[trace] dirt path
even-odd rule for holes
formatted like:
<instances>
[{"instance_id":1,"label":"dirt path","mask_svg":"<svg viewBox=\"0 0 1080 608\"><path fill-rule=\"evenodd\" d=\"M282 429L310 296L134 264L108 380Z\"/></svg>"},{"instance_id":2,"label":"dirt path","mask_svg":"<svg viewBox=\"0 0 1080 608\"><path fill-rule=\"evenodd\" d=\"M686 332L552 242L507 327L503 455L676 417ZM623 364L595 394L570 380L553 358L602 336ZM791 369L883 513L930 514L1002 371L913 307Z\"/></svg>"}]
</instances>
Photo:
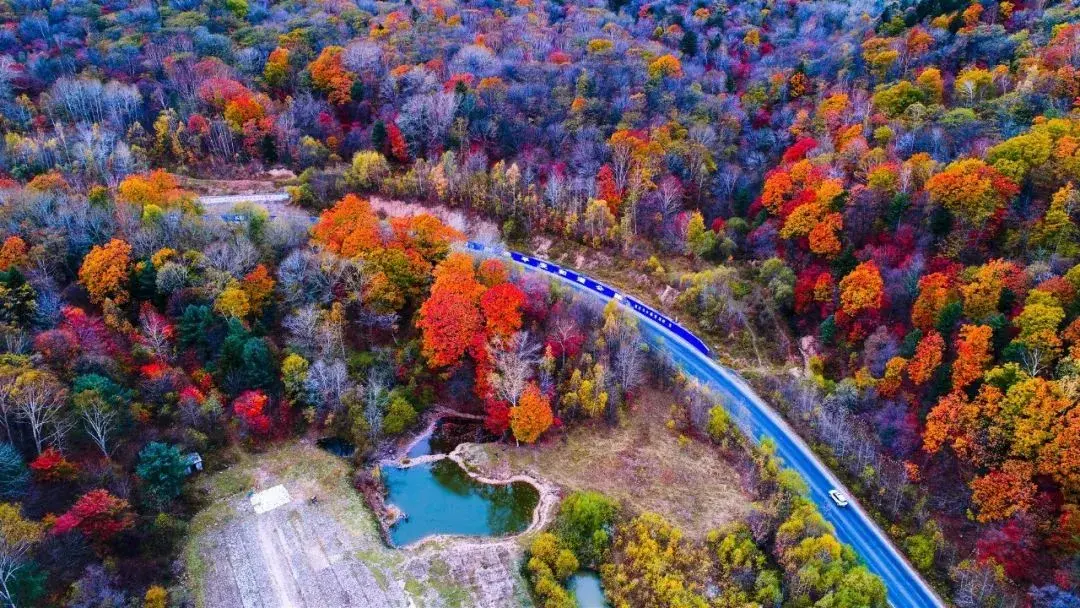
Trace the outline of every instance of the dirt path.
<instances>
[{"instance_id":1,"label":"dirt path","mask_svg":"<svg viewBox=\"0 0 1080 608\"><path fill-rule=\"evenodd\" d=\"M226 215L231 213L237 204L244 203L250 203L264 208L272 220L280 218L312 222L317 218L308 210L289 204L289 195L283 192L273 193L208 196L200 197L199 202L207 213L214 215Z\"/></svg>"},{"instance_id":2,"label":"dirt path","mask_svg":"<svg viewBox=\"0 0 1080 608\"><path fill-rule=\"evenodd\" d=\"M486 243L494 243L501 240L500 232L496 224L474 213L469 213L459 209L440 204L426 204L374 197L368 199L373 209L391 217L395 217L425 214L429 214L438 218L446 224L462 232L470 240Z\"/></svg>"},{"instance_id":3,"label":"dirt path","mask_svg":"<svg viewBox=\"0 0 1080 608\"><path fill-rule=\"evenodd\" d=\"M258 518L257 523L259 546L262 557L271 575L274 593L277 599L288 605L300 605L302 600L295 592L295 581L288 570L288 566L284 562L284 554L275 541L281 537L270 524L271 518Z\"/></svg>"},{"instance_id":4,"label":"dirt path","mask_svg":"<svg viewBox=\"0 0 1080 608\"><path fill-rule=\"evenodd\" d=\"M495 224L477 215L439 204L422 204L375 197L370 197L369 202L375 211L389 217L397 217L430 214L463 233L470 240L486 243L495 243L501 240L498 228ZM206 194L199 197L199 202L208 213L215 215L227 215L240 203L251 203L266 209L271 219L282 218L315 222L318 215L310 210L289 204L290 196L283 190L261 190L256 186L251 192L220 194ZM271 188L273 183L265 182L264 187Z\"/></svg>"}]
</instances>

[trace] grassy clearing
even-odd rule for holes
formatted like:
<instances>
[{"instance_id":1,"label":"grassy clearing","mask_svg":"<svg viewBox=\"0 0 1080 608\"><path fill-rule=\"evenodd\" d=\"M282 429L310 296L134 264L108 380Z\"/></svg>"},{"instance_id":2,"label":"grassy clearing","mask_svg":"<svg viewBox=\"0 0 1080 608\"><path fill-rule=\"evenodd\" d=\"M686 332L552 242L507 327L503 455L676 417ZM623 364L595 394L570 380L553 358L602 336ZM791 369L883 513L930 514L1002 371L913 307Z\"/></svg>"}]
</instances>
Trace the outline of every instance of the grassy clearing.
<instances>
[{"instance_id":1,"label":"grassy clearing","mask_svg":"<svg viewBox=\"0 0 1080 608\"><path fill-rule=\"evenodd\" d=\"M334 516L356 534L369 534L378 530L377 523L357 492L350 486L351 472L349 463L311 444L300 442L290 442L273 446L263 452L251 453L237 449L228 455L233 462L228 469L203 478L212 501L219 501L241 493L264 490L278 484L285 484L294 498L316 496Z\"/></svg>"},{"instance_id":2,"label":"grassy clearing","mask_svg":"<svg viewBox=\"0 0 1080 608\"><path fill-rule=\"evenodd\" d=\"M650 390L643 393L632 411L616 429L599 423L575 426L564 436L536 446L489 444L481 448L485 462L476 465L492 471L528 472L551 481L569 490L595 490L619 500L635 511L653 511L663 515L692 535L700 537L710 530L747 515L750 500L740 491L737 474L715 449L700 442L680 440L678 433L667 429L670 402L664 394Z\"/></svg>"}]
</instances>

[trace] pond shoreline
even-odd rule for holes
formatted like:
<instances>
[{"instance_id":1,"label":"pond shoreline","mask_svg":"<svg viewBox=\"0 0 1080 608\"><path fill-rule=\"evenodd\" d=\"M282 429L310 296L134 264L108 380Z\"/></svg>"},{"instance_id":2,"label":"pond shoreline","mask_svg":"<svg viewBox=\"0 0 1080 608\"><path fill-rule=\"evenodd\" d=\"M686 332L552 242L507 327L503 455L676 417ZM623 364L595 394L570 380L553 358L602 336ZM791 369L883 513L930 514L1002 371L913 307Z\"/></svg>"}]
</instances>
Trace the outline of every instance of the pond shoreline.
<instances>
[{"instance_id":1,"label":"pond shoreline","mask_svg":"<svg viewBox=\"0 0 1080 608\"><path fill-rule=\"evenodd\" d=\"M438 412L427 425L424 430L397 449L393 456L380 460L375 466L375 471L385 466L406 469L418 465L451 459L471 479L486 485L507 485L515 483L527 483L538 491L538 502L533 511L531 523L526 529L512 535L491 537L456 534L432 534L398 547L391 540L390 528L406 515L395 506L386 501L385 489L378 474L370 475L372 482L378 484L378 491L366 490L358 483L358 487L379 523L380 533L387 546L401 550L416 550L430 544L450 541L457 542L468 541L473 544L493 545L517 542L521 537L535 533L547 527L552 522L561 497L561 490L557 485L527 474L518 474L501 477L489 477L476 472L467 464L469 451L482 449L482 444L471 442L460 443L450 453L430 454L410 458L407 453L418 443L431 435L441 420L458 417L468 419L449 412Z\"/></svg>"}]
</instances>

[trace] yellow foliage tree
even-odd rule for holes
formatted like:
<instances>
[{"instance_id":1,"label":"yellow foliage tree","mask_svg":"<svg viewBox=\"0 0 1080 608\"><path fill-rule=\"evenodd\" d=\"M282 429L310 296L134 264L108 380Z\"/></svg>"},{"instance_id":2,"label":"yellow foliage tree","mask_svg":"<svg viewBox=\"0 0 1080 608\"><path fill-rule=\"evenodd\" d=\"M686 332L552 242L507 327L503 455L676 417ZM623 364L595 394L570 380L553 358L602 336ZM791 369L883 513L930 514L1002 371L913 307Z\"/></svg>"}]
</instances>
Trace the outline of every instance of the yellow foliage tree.
<instances>
[{"instance_id":1,"label":"yellow foliage tree","mask_svg":"<svg viewBox=\"0 0 1080 608\"><path fill-rule=\"evenodd\" d=\"M214 303L214 307L216 311L224 316L241 319L247 316L251 311L251 305L248 295L240 285L234 281L219 294Z\"/></svg>"},{"instance_id":2,"label":"yellow foliage tree","mask_svg":"<svg viewBox=\"0 0 1080 608\"><path fill-rule=\"evenodd\" d=\"M154 205L163 209L178 206L186 206L194 203L195 197L192 192L182 189L174 176L164 170L158 169L146 174L136 174L126 177L119 185L117 189L117 199L122 202L138 206Z\"/></svg>"},{"instance_id":3,"label":"yellow foliage tree","mask_svg":"<svg viewBox=\"0 0 1080 608\"><path fill-rule=\"evenodd\" d=\"M149 588L145 594L144 599L144 608L166 608L168 596L167 591L161 586L154 585Z\"/></svg>"},{"instance_id":4,"label":"yellow foliage tree","mask_svg":"<svg viewBox=\"0 0 1080 608\"><path fill-rule=\"evenodd\" d=\"M674 55L666 54L659 57L650 63L648 70L649 77L653 79L667 77L678 77L682 75L682 71L681 62Z\"/></svg>"}]
</instances>

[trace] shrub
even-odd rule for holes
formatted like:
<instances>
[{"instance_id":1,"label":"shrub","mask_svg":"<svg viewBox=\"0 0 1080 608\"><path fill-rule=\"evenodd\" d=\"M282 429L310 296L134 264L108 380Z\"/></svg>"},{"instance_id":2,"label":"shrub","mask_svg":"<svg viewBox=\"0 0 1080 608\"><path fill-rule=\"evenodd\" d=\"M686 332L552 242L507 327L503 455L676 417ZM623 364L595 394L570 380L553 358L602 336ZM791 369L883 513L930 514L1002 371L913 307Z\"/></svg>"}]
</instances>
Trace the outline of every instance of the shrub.
<instances>
[{"instance_id":1,"label":"shrub","mask_svg":"<svg viewBox=\"0 0 1080 608\"><path fill-rule=\"evenodd\" d=\"M169 502L180 494L183 482L187 474L187 465L179 450L176 446L158 442L150 442L140 451L136 474L146 483L148 495L159 504Z\"/></svg>"},{"instance_id":2,"label":"shrub","mask_svg":"<svg viewBox=\"0 0 1080 608\"><path fill-rule=\"evenodd\" d=\"M584 565L593 566L599 564L610 546L611 534L618 511L618 506L614 501L597 492L575 492L566 498L561 505L555 526L559 538L575 555Z\"/></svg>"},{"instance_id":3,"label":"shrub","mask_svg":"<svg viewBox=\"0 0 1080 608\"><path fill-rule=\"evenodd\" d=\"M350 168L346 173L346 181L350 187L359 190L370 190L378 187L391 170L385 157L380 152L369 150L355 152Z\"/></svg>"},{"instance_id":4,"label":"shrub","mask_svg":"<svg viewBox=\"0 0 1080 608\"><path fill-rule=\"evenodd\" d=\"M411 404L404 397L396 396L391 401L383 421L383 430L386 435L391 436L395 436L400 434L416 423L417 417L417 413Z\"/></svg>"},{"instance_id":5,"label":"shrub","mask_svg":"<svg viewBox=\"0 0 1080 608\"><path fill-rule=\"evenodd\" d=\"M555 574L558 579L564 580L578 570L579 566L579 562L573 553L567 549L563 549L559 551L555 561Z\"/></svg>"},{"instance_id":6,"label":"shrub","mask_svg":"<svg viewBox=\"0 0 1080 608\"><path fill-rule=\"evenodd\" d=\"M728 412L721 406L714 406L709 411L709 417L707 425L707 432L710 438L715 442L725 446L731 429L731 421Z\"/></svg>"}]
</instances>

